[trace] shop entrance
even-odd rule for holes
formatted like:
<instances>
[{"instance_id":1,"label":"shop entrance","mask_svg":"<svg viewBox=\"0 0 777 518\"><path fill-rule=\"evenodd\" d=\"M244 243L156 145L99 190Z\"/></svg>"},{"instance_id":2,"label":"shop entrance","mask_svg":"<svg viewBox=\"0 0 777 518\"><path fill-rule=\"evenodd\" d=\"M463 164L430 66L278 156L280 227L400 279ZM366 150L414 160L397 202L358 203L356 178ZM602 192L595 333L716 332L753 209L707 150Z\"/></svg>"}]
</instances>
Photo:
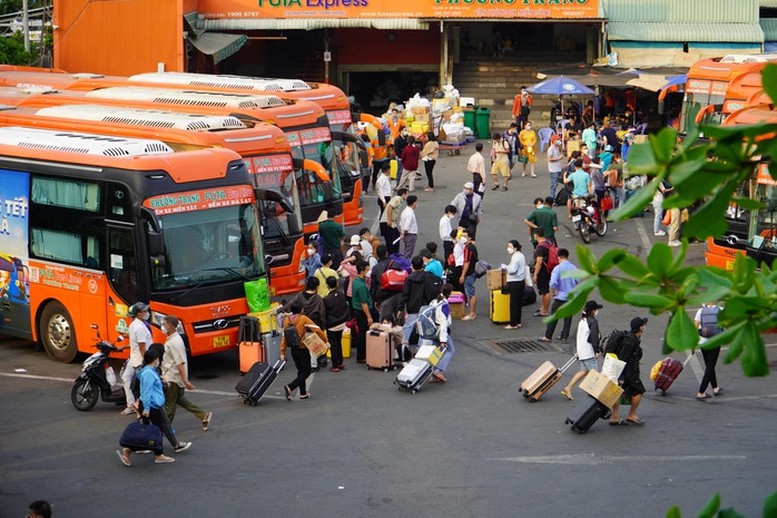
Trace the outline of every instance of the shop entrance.
<instances>
[{"instance_id":1,"label":"shop entrance","mask_svg":"<svg viewBox=\"0 0 777 518\"><path fill-rule=\"evenodd\" d=\"M354 97L355 101L364 112L376 115L381 115L385 113L390 103L403 103L418 92L422 96L431 96L438 87L439 81L439 74L437 70L429 71L417 70L385 72L379 71L353 70L355 71L341 71L343 82L347 92ZM385 70L388 66L377 66L375 67Z\"/></svg>"}]
</instances>

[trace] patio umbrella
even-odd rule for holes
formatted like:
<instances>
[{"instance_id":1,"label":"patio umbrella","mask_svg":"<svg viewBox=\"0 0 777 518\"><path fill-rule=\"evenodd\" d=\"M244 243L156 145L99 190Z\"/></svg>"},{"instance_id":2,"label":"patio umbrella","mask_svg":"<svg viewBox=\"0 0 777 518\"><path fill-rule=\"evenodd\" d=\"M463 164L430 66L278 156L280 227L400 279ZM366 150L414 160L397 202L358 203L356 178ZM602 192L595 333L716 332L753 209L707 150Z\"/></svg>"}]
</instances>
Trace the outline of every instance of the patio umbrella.
<instances>
[{"instance_id":1,"label":"patio umbrella","mask_svg":"<svg viewBox=\"0 0 777 518\"><path fill-rule=\"evenodd\" d=\"M594 90L575 80L564 76L559 76L544 80L527 88L530 93L541 95L558 95L561 101L561 112L563 117L564 111L564 95L595 95Z\"/></svg>"}]
</instances>

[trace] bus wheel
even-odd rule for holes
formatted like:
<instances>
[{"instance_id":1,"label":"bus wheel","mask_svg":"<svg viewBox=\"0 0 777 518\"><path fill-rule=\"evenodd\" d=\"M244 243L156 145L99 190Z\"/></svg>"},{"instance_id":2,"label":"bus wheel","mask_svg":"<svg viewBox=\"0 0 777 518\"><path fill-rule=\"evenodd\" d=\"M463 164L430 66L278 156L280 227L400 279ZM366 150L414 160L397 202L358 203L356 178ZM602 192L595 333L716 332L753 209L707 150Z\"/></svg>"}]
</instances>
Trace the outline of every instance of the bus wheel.
<instances>
[{"instance_id":1,"label":"bus wheel","mask_svg":"<svg viewBox=\"0 0 777 518\"><path fill-rule=\"evenodd\" d=\"M40 336L45 349L49 356L56 360L68 363L74 360L78 351L75 334L75 329L71 317L65 308L59 302L52 302L45 307L40 319Z\"/></svg>"}]
</instances>

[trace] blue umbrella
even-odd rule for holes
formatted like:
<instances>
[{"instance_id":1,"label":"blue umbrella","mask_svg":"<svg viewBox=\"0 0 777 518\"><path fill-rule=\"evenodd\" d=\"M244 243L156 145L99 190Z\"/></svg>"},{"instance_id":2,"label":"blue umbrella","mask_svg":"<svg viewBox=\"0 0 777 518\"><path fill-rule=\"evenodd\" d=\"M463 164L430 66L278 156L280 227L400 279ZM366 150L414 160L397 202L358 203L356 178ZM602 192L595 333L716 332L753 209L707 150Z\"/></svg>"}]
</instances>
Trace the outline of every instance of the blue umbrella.
<instances>
[{"instance_id":1,"label":"blue umbrella","mask_svg":"<svg viewBox=\"0 0 777 518\"><path fill-rule=\"evenodd\" d=\"M535 94L544 95L595 95L594 90L573 79L562 76L547 79L528 87L528 91Z\"/></svg>"},{"instance_id":2,"label":"blue umbrella","mask_svg":"<svg viewBox=\"0 0 777 518\"><path fill-rule=\"evenodd\" d=\"M669 87L674 86L684 85L687 81L687 74L679 74L677 75L669 76L666 78L667 82L662 88L662 90Z\"/></svg>"}]
</instances>

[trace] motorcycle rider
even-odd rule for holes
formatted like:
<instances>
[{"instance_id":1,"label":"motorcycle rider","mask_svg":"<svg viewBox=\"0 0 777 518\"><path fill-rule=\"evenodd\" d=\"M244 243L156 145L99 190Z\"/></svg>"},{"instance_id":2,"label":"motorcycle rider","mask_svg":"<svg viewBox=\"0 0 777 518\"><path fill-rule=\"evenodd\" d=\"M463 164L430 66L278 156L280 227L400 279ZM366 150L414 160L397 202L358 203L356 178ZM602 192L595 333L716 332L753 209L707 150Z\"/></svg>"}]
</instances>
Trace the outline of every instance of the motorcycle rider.
<instances>
[{"instance_id":1,"label":"motorcycle rider","mask_svg":"<svg viewBox=\"0 0 777 518\"><path fill-rule=\"evenodd\" d=\"M132 415L136 414L137 403L134 395L131 389L132 380L143 363L143 358L148 347L153 340L149 325L147 321L149 317L149 305L143 302L137 302L128 309L128 314L134 317L132 322L129 327L130 353L130 357L122 377L127 406L121 413L121 415Z\"/></svg>"}]
</instances>

